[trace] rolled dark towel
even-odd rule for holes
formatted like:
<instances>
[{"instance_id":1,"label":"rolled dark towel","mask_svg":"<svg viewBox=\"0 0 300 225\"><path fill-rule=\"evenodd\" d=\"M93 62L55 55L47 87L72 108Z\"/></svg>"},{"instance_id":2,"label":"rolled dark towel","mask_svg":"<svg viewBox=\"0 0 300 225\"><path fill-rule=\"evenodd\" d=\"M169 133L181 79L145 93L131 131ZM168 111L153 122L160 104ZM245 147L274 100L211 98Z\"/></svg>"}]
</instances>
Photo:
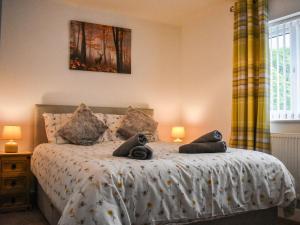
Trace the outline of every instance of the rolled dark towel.
<instances>
[{"instance_id":1,"label":"rolled dark towel","mask_svg":"<svg viewBox=\"0 0 300 225\"><path fill-rule=\"evenodd\" d=\"M218 130L214 130L214 131L208 133L204 135L203 135L192 142L193 143L200 143L213 142L217 142L222 140L222 135Z\"/></svg>"},{"instance_id":2,"label":"rolled dark towel","mask_svg":"<svg viewBox=\"0 0 300 225\"><path fill-rule=\"evenodd\" d=\"M151 148L149 146L145 145L146 146L137 146L131 149L128 157L134 159L144 160L151 159L153 154L153 152Z\"/></svg>"},{"instance_id":3,"label":"rolled dark towel","mask_svg":"<svg viewBox=\"0 0 300 225\"><path fill-rule=\"evenodd\" d=\"M226 152L227 148L226 143L225 141L218 141L220 142L216 142L198 143L192 143L180 146L179 149L179 153L188 153L192 154L205 153L221 153Z\"/></svg>"},{"instance_id":4,"label":"rolled dark towel","mask_svg":"<svg viewBox=\"0 0 300 225\"><path fill-rule=\"evenodd\" d=\"M145 135L143 134L135 134L137 135L133 136L126 141L121 145L113 152L113 156L123 157L127 157L128 156L131 149L137 146L144 146L148 141Z\"/></svg>"}]
</instances>

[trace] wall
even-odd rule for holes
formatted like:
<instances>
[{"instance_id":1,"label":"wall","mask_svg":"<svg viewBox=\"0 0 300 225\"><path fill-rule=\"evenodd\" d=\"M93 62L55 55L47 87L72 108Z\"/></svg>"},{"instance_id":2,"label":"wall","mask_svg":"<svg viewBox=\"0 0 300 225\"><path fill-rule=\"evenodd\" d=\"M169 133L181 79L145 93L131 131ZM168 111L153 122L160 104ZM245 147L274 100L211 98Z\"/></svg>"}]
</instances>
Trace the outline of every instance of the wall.
<instances>
[{"instance_id":1,"label":"wall","mask_svg":"<svg viewBox=\"0 0 300 225\"><path fill-rule=\"evenodd\" d=\"M3 0L2 33L0 56L0 125L11 123L21 124L24 131L24 137L21 142L21 148L30 148L32 144L32 112L35 103L54 104L78 104L83 101L90 105L117 106L143 106L147 105L155 109L155 117L160 123L160 135L165 140L170 140L170 127L175 124L184 124L187 128L187 142L201 133L214 129L220 129L228 141L230 135L231 115L231 89L231 85L233 14L228 11L233 4L233 0L221 0L212 2L203 9L200 14L186 19L182 28L121 16L107 12L102 12L81 8L56 1L29 0L25 1L11 0ZM123 75L77 71L68 70L68 23L72 19L132 28L132 76ZM270 15L272 19L300 9L298 0L275 0L270 0ZM272 132L300 132L300 123L271 123Z\"/></svg>"},{"instance_id":2,"label":"wall","mask_svg":"<svg viewBox=\"0 0 300 225\"><path fill-rule=\"evenodd\" d=\"M230 136L231 116L231 87L231 82L232 72L233 14L229 12L229 8L234 4L234 0L222 0L224 1L214 2L201 11L201 14L187 19L182 28L182 92L182 122L187 128L189 139L192 139L200 133L214 129L220 129L228 140ZM269 5L271 20L300 10L300 0L270 0ZM278 123L273 122L271 125L271 132L296 133L300 133L300 122Z\"/></svg>"},{"instance_id":3,"label":"wall","mask_svg":"<svg viewBox=\"0 0 300 225\"><path fill-rule=\"evenodd\" d=\"M2 21L1 23L2 17L2 0L0 0L0 41L1 39L1 27Z\"/></svg>"},{"instance_id":4,"label":"wall","mask_svg":"<svg viewBox=\"0 0 300 225\"><path fill-rule=\"evenodd\" d=\"M188 19L185 23L182 29L182 87L182 122L188 129L188 133L189 139L192 139L200 133L216 129L221 130L227 140L229 140L231 123L231 99L232 73L233 25L233 15L229 10L233 3L231 0L223 0L215 4L211 4L202 10L200 14Z\"/></svg>"},{"instance_id":5,"label":"wall","mask_svg":"<svg viewBox=\"0 0 300 225\"><path fill-rule=\"evenodd\" d=\"M300 11L300 1L298 0L269 0L269 14L270 20L276 19L293 13L298 12ZM295 122L291 121L289 122L271 122L271 132L276 133L300 133L300 121Z\"/></svg>"},{"instance_id":6,"label":"wall","mask_svg":"<svg viewBox=\"0 0 300 225\"><path fill-rule=\"evenodd\" d=\"M160 132L163 139L170 139L170 126L178 122L180 115L179 91L180 59L180 28L117 15L107 12L101 12L47 0L3 0L2 34L0 56L0 126L4 124L22 124L24 137L20 142L20 148L24 149L32 147L32 119L34 104L40 103L47 104L77 104L84 102L89 105L104 106L148 106L155 109L155 117L160 123ZM68 36L69 22L73 19L97 23L132 28L132 75L123 75L104 73L76 71L68 70ZM0 146L5 142L1 141Z\"/></svg>"}]
</instances>

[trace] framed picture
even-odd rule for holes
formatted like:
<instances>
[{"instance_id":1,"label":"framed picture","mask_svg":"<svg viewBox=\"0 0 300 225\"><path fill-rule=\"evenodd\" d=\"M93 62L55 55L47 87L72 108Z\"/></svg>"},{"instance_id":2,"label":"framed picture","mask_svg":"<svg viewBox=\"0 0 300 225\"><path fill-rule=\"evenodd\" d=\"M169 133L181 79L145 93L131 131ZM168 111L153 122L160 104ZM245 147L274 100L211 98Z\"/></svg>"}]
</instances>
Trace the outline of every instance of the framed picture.
<instances>
[{"instance_id":1,"label":"framed picture","mask_svg":"<svg viewBox=\"0 0 300 225\"><path fill-rule=\"evenodd\" d=\"M118 73L127 74L131 74L131 29L110 26L90 23L77 21L71 21L70 26L70 55L69 68L73 70L78 70L102 72Z\"/></svg>"}]
</instances>

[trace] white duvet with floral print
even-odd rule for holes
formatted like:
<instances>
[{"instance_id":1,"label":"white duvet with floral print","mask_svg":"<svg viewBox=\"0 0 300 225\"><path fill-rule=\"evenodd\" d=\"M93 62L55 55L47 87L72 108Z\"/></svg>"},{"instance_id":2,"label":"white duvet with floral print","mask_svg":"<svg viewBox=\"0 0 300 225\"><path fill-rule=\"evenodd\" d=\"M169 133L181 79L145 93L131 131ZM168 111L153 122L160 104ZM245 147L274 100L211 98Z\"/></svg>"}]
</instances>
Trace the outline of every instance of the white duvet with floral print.
<instances>
[{"instance_id":1,"label":"white duvet with floral print","mask_svg":"<svg viewBox=\"0 0 300 225\"><path fill-rule=\"evenodd\" d=\"M273 156L258 152L233 149L229 149L227 153L213 154L178 154L178 145L169 143L157 142L149 144L154 151L154 159L146 161L114 157L112 153L122 142L106 142L92 146L84 146L48 144L39 145L34 151L31 168L34 174L45 192L55 206L62 214L59 225L75 225L79 224L88 225L130 225L161 224L201 220L208 217L223 216L245 211L269 208L275 206L285 207L291 204L296 197L293 178L283 164Z\"/></svg>"}]
</instances>

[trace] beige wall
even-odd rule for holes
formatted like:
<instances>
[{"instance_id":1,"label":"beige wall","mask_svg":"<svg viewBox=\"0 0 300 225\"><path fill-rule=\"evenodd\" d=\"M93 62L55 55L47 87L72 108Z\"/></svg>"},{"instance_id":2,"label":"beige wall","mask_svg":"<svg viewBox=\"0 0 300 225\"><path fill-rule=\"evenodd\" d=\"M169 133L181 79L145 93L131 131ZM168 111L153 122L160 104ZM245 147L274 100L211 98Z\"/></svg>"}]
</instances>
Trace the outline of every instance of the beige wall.
<instances>
[{"instance_id":1,"label":"beige wall","mask_svg":"<svg viewBox=\"0 0 300 225\"><path fill-rule=\"evenodd\" d=\"M220 129L228 141L230 135L231 111L231 85L233 14L228 11L234 0L218 0L205 7L199 14L187 19L181 28L122 16L106 12L101 12L65 4L49 0L28 0L24 1L12 0L3 0L3 20L0 56L0 126L4 124L21 124L24 130L24 137L21 142L21 148L30 148L32 144L32 115L33 105L37 103L54 104L78 104L83 101L90 105L105 106L149 106L155 109L155 117L160 123L160 133L163 140L170 140L170 129L172 125L183 124L187 129L187 142L201 133L214 129ZM68 23L72 19L132 28L132 75L123 75L77 71L68 70ZM298 132L299 124L272 124L272 132ZM276 10L280 0L270 0L271 15L284 15ZM297 0L289 0L293 6Z\"/></svg>"},{"instance_id":2,"label":"beige wall","mask_svg":"<svg viewBox=\"0 0 300 225\"><path fill-rule=\"evenodd\" d=\"M182 122L188 129L189 140L195 137L200 133L214 129L218 129L222 131L227 140L230 134L231 118L231 103L232 51L233 21L233 15L229 10L233 3L231 0L223 0L216 4L212 4L203 9L201 14L189 19L184 25L182 29L182 87Z\"/></svg>"},{"instance_id":3,"label":"beige wall","mask_svg":"<svg viewBox=\"0 0 300 225\"><path fill-rule=\"evenodd\" d=\"M32 144L32 111L35 103L60 104L78 104L83 101L89 105L104 106L147 106L155 108L155 117L160 123L160 132L163 139L169 139L170 133L170 126L178 123L180 114L178 94L179 89L180 61L180 28L145 21L117 15L109 13L90 10L47 0L3 0L3 9L2 34L0 56L0 125L13 123L22 125L24 132L24 137L20 144L20 148L30 148ZM68 70L68 24L71 19L132 28L132 75L127 75L77 71ZM5 142L1 141L0 146Z\"/></svg>"}]
</instances>

